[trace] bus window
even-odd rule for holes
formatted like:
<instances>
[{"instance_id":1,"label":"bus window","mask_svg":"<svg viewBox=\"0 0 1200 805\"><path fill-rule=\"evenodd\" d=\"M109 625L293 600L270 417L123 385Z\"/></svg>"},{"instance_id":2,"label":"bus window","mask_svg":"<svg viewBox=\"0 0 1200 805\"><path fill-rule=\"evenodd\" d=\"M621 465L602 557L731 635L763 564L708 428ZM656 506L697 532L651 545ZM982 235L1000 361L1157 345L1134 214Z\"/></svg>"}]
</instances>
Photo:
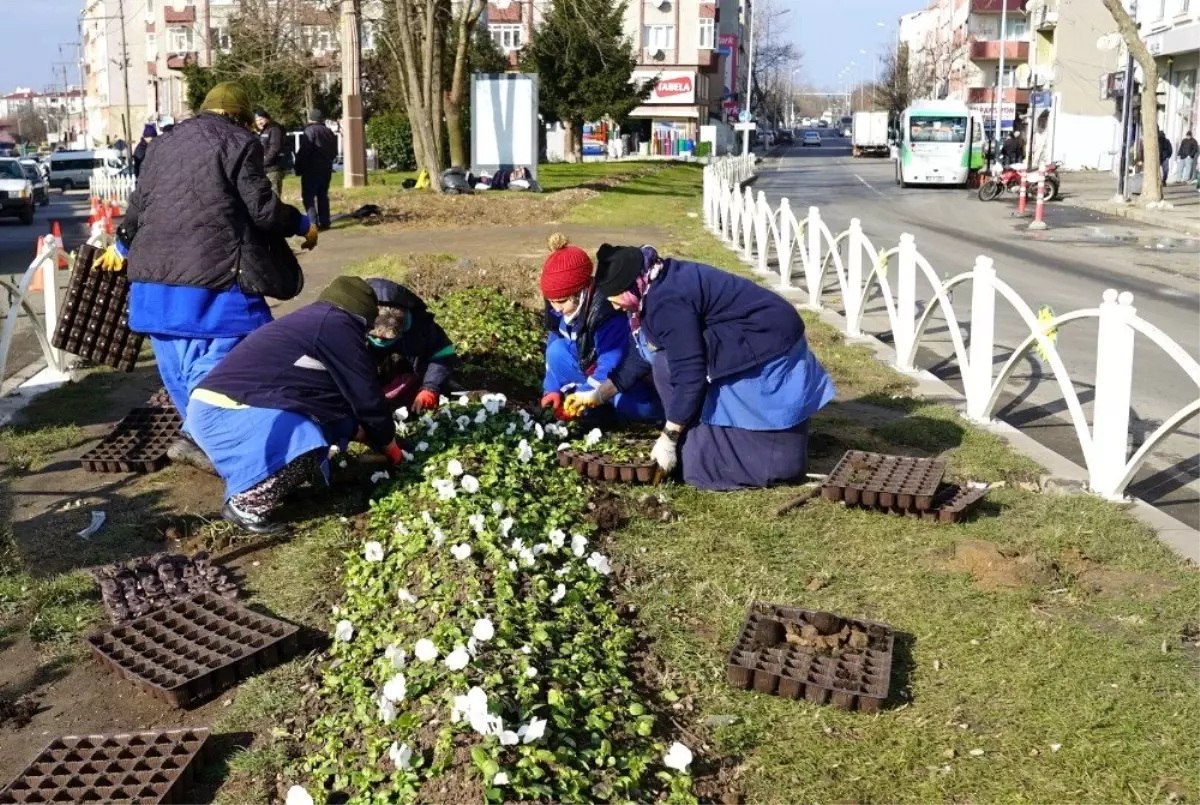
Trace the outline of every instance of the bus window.
<instances>
[{"instance_id":1,"label":"bus window","mask_svg":"<svg viewBox=\"0 0 1200 805\"><path fill-rule=\"evenodd\" d=\"M912 142L965 143L967 130L967 118L912 116L909 120L909 137Z\"/></svg>"}]
</instances>

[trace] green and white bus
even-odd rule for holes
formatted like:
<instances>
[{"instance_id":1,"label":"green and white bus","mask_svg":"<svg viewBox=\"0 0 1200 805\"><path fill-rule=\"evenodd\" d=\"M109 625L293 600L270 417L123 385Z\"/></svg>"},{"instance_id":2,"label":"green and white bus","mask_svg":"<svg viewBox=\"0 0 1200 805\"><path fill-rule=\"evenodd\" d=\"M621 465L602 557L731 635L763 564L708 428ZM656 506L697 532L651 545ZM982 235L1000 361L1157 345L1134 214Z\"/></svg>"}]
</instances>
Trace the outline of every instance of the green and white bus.
<instances>
[{"instance_id":1,"label":"green and white bus","mask_svg":"<svg viewBox=\"0 0 1200 805\"><path fill-rule=\"evenodd\" d=\"M902 187L914 184L966 186L972 172L983 170L985 137L982 119L971 112L965 104L957 101L924 100L917 102L904 111L900 122L896 182Z\"/></svg>"}]
</instances>

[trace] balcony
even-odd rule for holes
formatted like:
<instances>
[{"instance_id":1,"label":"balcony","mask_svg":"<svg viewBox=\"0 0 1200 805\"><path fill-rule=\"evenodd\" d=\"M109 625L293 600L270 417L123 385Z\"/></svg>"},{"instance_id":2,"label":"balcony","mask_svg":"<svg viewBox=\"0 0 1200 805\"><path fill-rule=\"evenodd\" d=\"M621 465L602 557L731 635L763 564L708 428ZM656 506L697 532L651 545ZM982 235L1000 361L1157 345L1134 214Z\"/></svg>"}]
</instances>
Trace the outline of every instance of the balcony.
<instances>
[{"instance_id":1,"label":"balcony","mask_svg":"<svg viewBox=\"0 0 1200 805\"><path fill-rule=\"evenodd\" d=\"M186 52L173 54L167 56L166 65L168 69L179 70L189 64L196 64L198 61L198 52Z\"/></svg>"},{"instance_id":2,"label":"balcony","mask_svg":"<svg viewBox=\"0 0 1200 805\"><path fill-rule=\"evenodd\" d=\"M1029 55L1029 41L1010 41L975 41L970 44L970 60L975 61L992 61L1001 59L1001 49L1007 62L1027 62Z\"/></svg>"},{"instance_id":3,"label":"balcony","mask_svg":"<svg viewBox=\"0 0 1200 805\"><path fill-rule=\"evenodd\" d=\"M178 23L195 23L195 7L190 6L182 9L176 9L168 7L163 9L165 23L169 24Z\"/></svg>"},{"instance_id":4,"label":"balcony","mask_svg":"<svg viewBox=\"0 0 1200 805\"><path fill-rule=\"evenodd\" d=\"M1024 13L1026 9L1027 0L971 0L970 5L970 13L993 14L999 14L1003 11L1010 13Z\"/></svg>"},{"instance_id":5,"label":"balcony","mask_svg":"<svg viewBox=\"0 0 1200 805\"><path fill-rule=\"evenodd\" d=\"M990 87L972 87L967 89L967 95L966 102L970 104L985 103L996 103L996 91ZM1002 90L1001 102L1014 103L1018 105L1028 105L1030 90L1007 87Z\"/></svg>"}]
</instances>

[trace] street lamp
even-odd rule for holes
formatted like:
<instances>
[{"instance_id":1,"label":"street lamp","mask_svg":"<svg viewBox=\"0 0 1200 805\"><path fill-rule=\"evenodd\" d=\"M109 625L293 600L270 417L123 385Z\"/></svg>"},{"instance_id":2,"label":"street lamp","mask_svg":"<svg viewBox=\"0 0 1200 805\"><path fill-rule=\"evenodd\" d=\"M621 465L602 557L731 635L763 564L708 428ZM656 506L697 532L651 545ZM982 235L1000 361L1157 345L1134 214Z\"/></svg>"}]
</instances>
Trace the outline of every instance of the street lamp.
<instances>
[{"instance_id":1,"label":"street lamp","mask_svg":"<svg viewBox=\"0 0 1200 805\"><path fill-rule=\"evenodd\" d=\"M790 104L789 111L789 128L795 128L795 103L794 80L795 75L802 68L796 68L791 71L789 79L789 100Z\"/></svg>"}]
</instances>

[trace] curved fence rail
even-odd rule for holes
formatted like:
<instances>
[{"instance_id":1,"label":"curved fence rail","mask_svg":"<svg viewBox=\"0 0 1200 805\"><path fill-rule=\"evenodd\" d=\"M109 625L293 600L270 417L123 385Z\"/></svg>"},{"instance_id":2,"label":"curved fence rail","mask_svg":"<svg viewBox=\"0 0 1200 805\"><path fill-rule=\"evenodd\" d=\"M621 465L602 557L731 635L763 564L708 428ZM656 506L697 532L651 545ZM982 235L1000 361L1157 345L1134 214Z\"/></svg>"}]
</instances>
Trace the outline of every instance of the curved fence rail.
<instances>
[{"instance_id":1,"label":"curved fence rail","mask_svg":"<svg viewBox=\"0 0 1200 805\"><path fill-rule=\"evenodd\" d=\"M12 342L17 330L17 324L22 312L27 316L37 338L45 365L56 372L63 372L67 365L67 356L51 344L58 317L58 269L60 260L67 257L61 242L53 236L46 236L42 243L42 249L35 257L19 281L15 284L7 280L0 280L10 299L9 309L0 328L0 381L6 377L8 360ZM35 283L35 278L40 278L44 304L44 312L40 320L30 302L30 295L39 291L31 290Z\"/></svg>"},{"instance_id":2,"label":"curved fence rail","mask_svg":"<svg viewBox=\"0 0 1200 805\"><path fill-rule=\"evenodd\" d=\"M810 309L822 309L834 283L843 308L848 336L860 336L865 307L875 292L881 296L893 337L899 371L911 372L928 324L935 311L943 315L961 375L968 419L984 423L992 417L1005 384L1027 352L1036 347L1053 372L1083 454L1092 492L1103 497L1117 500L1150 454L1172 433L1200 411L1200 364L1177 343L1136 313L1131 293L1107 289L1097 307L1070 312L1045 321L998 275L991 259L980 255L970 270L943 280L917 248L913 234L901 234L898 245L876 250L855 217L844 231L834 235L814 205L798 218L787 198L772 206L761 191L756 194L746 185L753 176L753 162L739 156L706 167L703 194L705 224L759 274L768 275L774 255L780 290L796 290L793 280L802 284ZM1133 379L1134 339L1139 332L1166 353L1197 386L1198 400L1184 406L1166 420L1130 457L1130 403ZM1052 334L1062 326L1094 318L1098 323L1093 414L1090 424ZM995 375L995 317L998 298L1010 305L1029 331ZM954 288L969 283L971 289L966 341L951 301ZM917 297L918 277L932 288L933 297L924 307Z\"/></svg>"}]
</instances>

